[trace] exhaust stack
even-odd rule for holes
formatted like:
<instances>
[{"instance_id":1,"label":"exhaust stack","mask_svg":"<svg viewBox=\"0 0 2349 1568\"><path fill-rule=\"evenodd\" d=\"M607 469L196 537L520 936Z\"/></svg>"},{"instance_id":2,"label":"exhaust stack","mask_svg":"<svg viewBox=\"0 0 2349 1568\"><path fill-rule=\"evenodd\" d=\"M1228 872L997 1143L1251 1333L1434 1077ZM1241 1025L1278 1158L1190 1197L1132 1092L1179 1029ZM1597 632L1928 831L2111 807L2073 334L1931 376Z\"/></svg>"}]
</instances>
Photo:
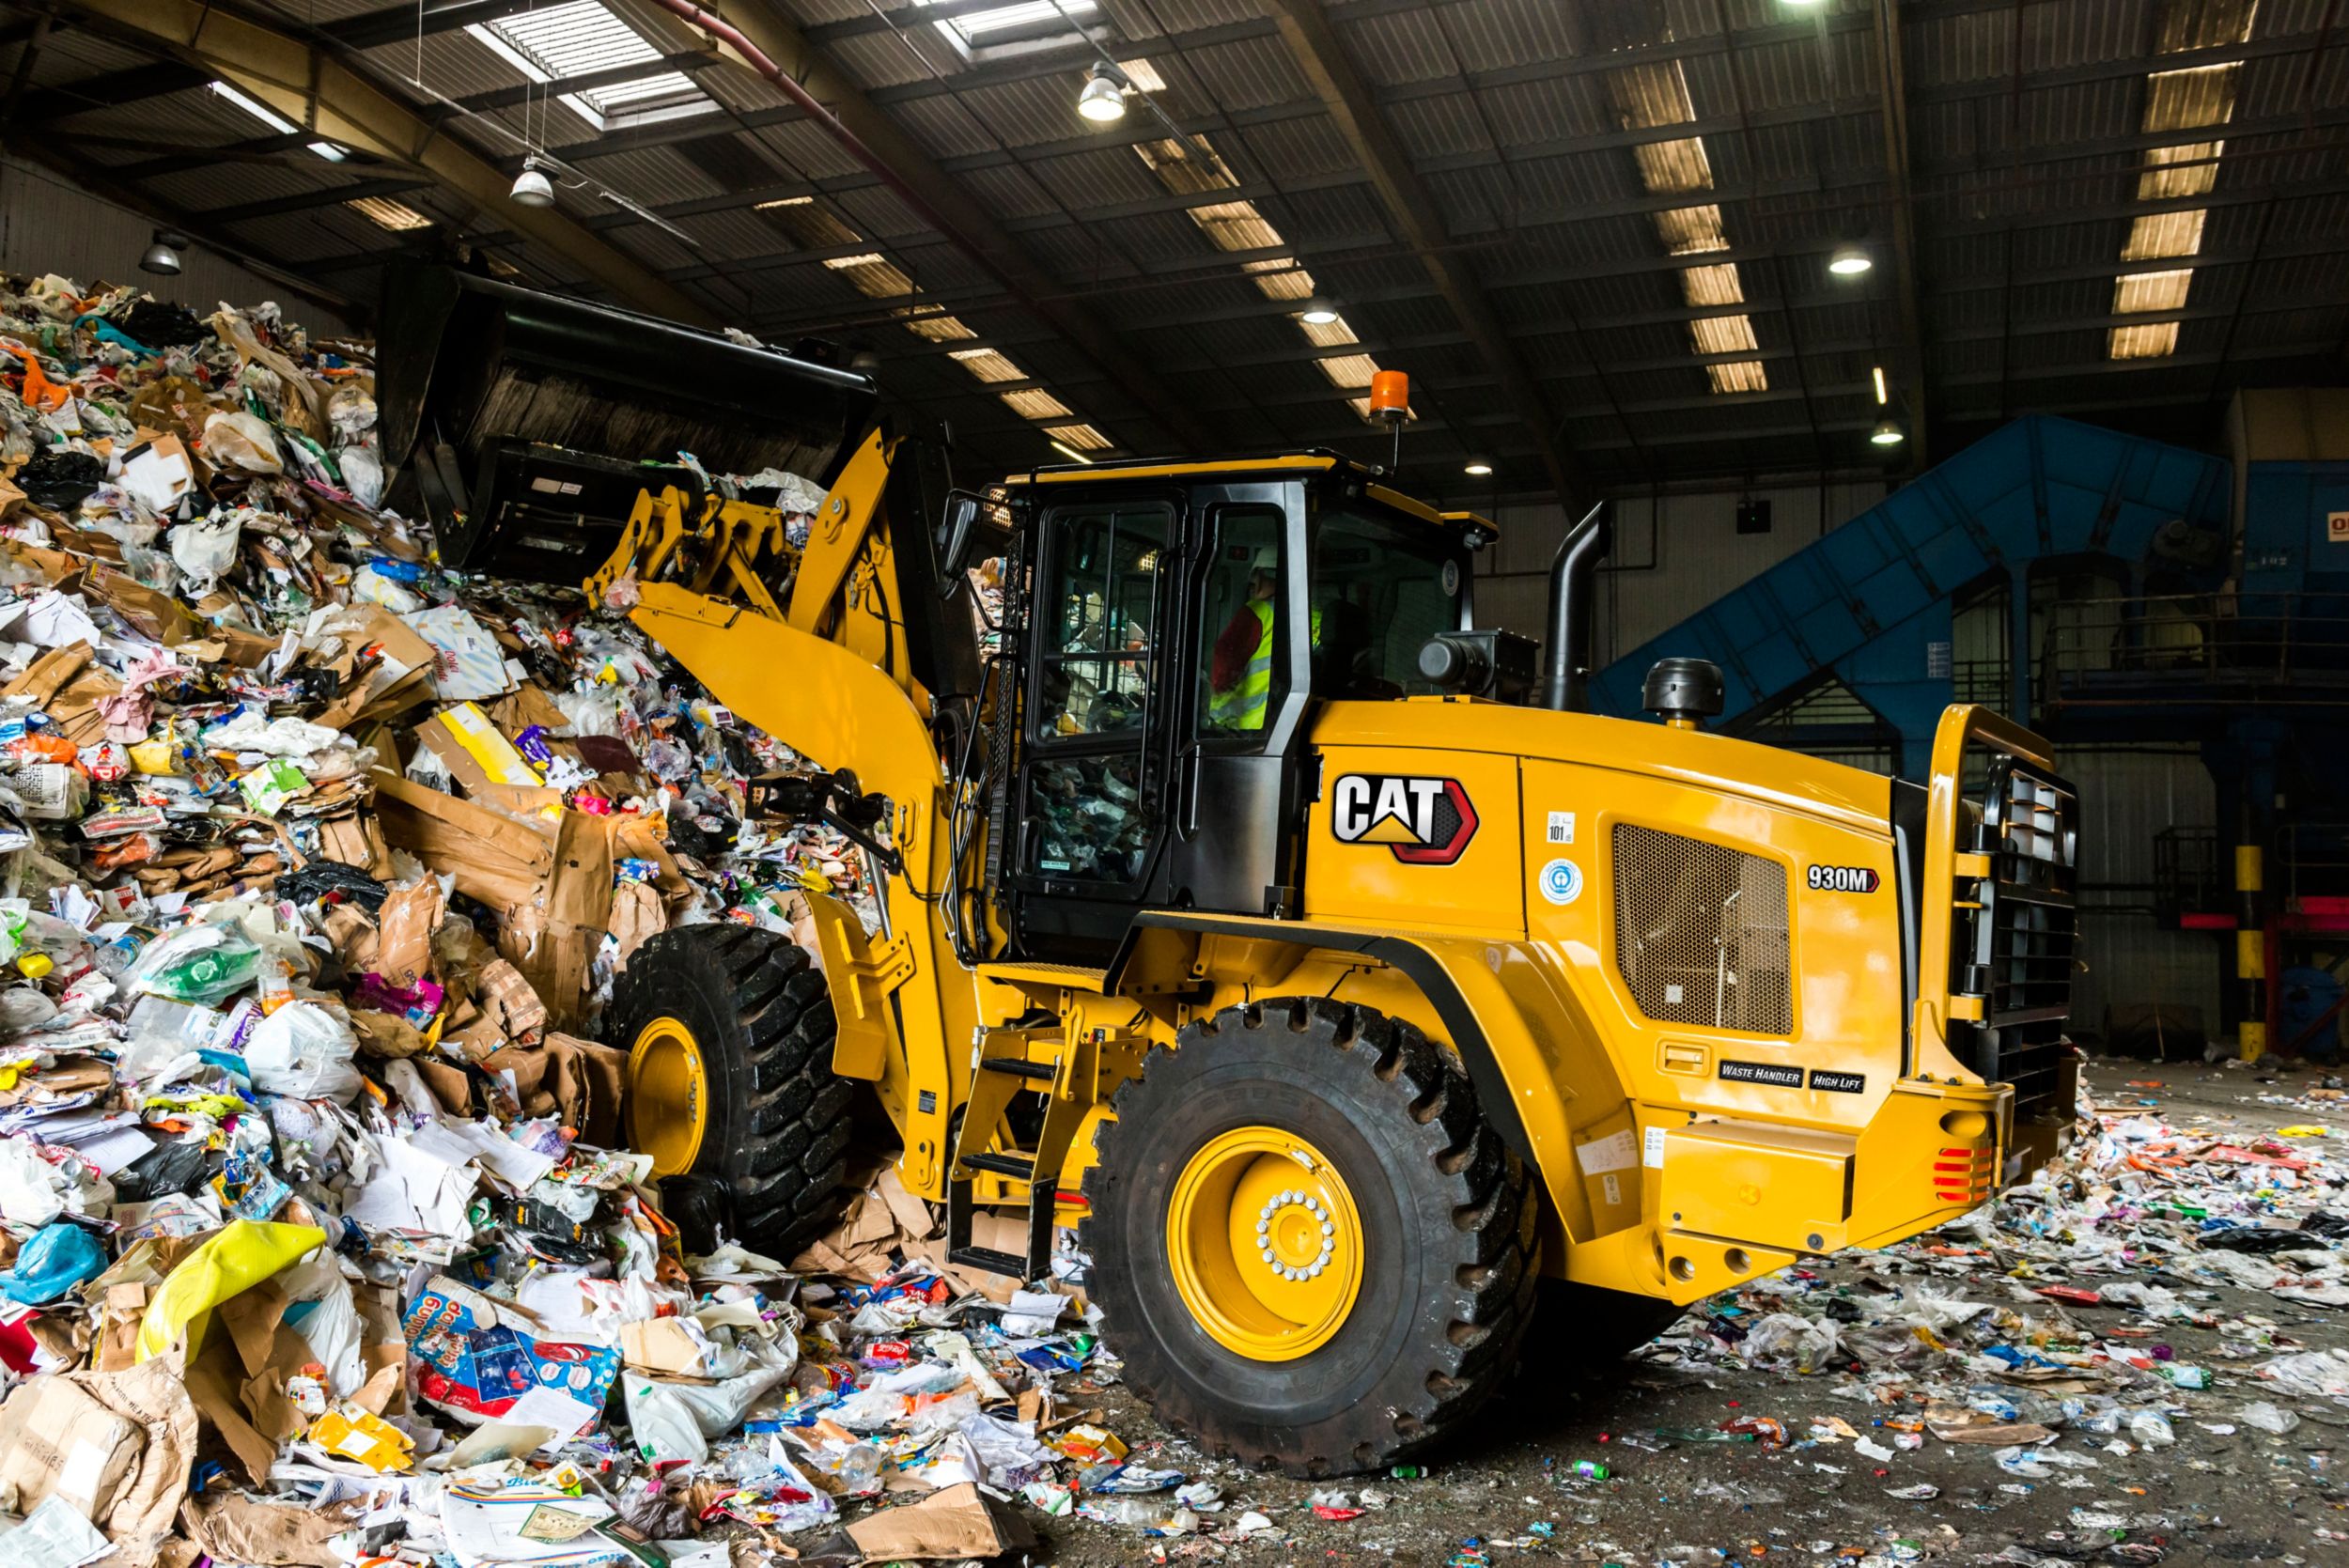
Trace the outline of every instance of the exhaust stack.
<instances>
[{"instance_id":1,"label":"exhaust stack","mask_svg":"<svg viewBox=\"0 0 2349 1568\"><path fill-rule=\"evenodd\" d=\"M1610 502L1601 500L1565 533L1551 567L1544 671L1536 706L1561 710L1589 711L1587 685L1592 661L1595 568L1610 549Z\"/></svg>"}]
</instances>

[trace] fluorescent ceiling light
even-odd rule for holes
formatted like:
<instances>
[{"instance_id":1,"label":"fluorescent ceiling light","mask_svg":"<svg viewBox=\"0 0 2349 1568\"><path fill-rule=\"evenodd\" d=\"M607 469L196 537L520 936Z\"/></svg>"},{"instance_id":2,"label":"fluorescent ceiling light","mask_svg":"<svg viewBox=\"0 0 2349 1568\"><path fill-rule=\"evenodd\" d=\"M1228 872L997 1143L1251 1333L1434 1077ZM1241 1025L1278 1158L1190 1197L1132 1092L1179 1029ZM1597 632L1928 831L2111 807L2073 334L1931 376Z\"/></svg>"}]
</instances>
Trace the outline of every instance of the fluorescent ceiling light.
<instances>
[{"instance_id":1,"label":"fluorescent ceiling light","mask_svg":"<svg viewBox=\"0 0 2349 1568\"><path fill-rule=\"evenodd\" d=\"M210 89L217 96L235 105L249 116L281 133L294 133L300 129L296 124L264 103L225 82L215 80L210 84Z\"/></svg>"},{"instance_id":2,"label":"fluorescent ceiling light","mask_svg":"<svg viewBox=\"0 0 2349 1568\"><path fill-rule=\"evenodd\" d=\"M1872 367L1873 385L1876 402L1881 406L1889 404L1889 393L1886 373L1881 365Z\"/></svg>"},{"instance_id":3,"label":"fluorescent ceiling light","mask_svg":"<svg viewBox=\"0 0 2349 1568\"><path fill-rule=\"evenodd\" d=\"M1058 439L1050 439L1049 443L1057 451L1077 464L1091 466L1095 460L1071 445Z\"/></svg>"},{"instance_id":4,"label":"fluorescent ceiling light","mask_svg":"<svg viewBox=\"0 0 2349 1568\"><path fill-rule=\"evenodd\" d=\"M266 104L225 82L215 80L209 85L210 91L280 134L297 134L302 128ZM319 140L306 143L307 149L317 156L330 162L343 162L347 156L345 150L334 143Z\"/></svg>"}]
</instances>

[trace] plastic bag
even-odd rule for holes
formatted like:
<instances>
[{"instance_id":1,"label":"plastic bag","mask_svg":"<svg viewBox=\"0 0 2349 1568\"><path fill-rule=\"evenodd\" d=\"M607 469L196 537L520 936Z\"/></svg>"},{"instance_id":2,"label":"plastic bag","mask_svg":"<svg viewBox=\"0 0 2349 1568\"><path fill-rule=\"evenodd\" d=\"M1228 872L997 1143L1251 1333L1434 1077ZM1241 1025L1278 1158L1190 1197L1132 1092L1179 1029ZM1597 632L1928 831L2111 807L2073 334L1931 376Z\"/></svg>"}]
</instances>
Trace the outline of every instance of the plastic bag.
<instances>
[{"instance_id":1,"label":"plastic bag","mask_svg":"<svg viewBox=\"0 0 2349 1568\"><path fill-rule=\"evenodd\" d=\"M70 1221L58 1220L40 1229L22 1249L11 1270L0 1271L0 1295L24 1306L45 1306L59 1301L81 1283L101 1273L107 1265L106 1253L88 1231Z\"/></svg>"},{"instance_id":2,"label":"plastic bag","mask_svg":"<svg viewBox=\"0 0 2349 1568\"><path fill-rule=\"evenodd\" d=\"M165 1351L185 1332L191 1358L202 1345L214 1307L282 1270L327 1240L324 1233L316 1227L237 1219L193 1250L164 1280L150 1302L138 1335L137 1360L144 1361Z\"/></svg>"},{"instance_id":3,"label":"plastic bag","mask_svg":"<svg viewBox=\"0 0 2349 1568\"><path fill-rule=\"evenodd\" d=\"M630 1421L642 1440L643 1428L635 1425L639 1397L651 1398L656 1420L665 1420L673 1410L683 1410L696 1425L698 1435L707 1438L721 1437L740 1426L752 1404L788 1375L788 1367L767 1366L713 1383L671 1383L630 1372L624 1374Z\"/></svg>"},{"instance_id":4,"label":"plastic bag","mask_svg":"<svg viewBox=\"0 0 2349 1568\"><path fill-rule=\"evenodd\" d=\"M342 1017L314 1002L294 1000L259 1020L245 1042L242 1054L257 1091L307 1100L329 1099L347 1104L361 1089L361 1078L353 1061L358 1047L354 1032Z\"/></svg>"},{"instance_id":5,"label":"plastic bag","mask_svg":"<svg viewBox=\"0 0 2349 1568\"><path fill-rule=\"evenodd\" d=\"M277 1282L290 1301L283 1321L308 1344L313 1358L325 1369L327 1391L336 1400L350 1398L365 1382L367 1374L362 1343L362 1327L353 1292L331 1251L321 1250L282 1273Z\"/></svg>"},{"instance_id":6,"label":"plastic bag","mask_svg":"<svg viewBox=\"0 0 2349 1568\"><path fill-rule=\"evenodd\" d=\"M197 923L160 938L147 948L126 976L130 991L213 1006L253 983L260 970L261 948L241 934L220 925Z\"/></svg>"},{"instance_id":7,"label":"plastic bag","mask_svg":"<svg viewBox=\"0 0 2349 1568\"><path fill-rule=\"evenodd\" d=\"M349 445L336 450L335 458L345 488L361 505L373 509L380 505L383 489L383 471L381 458L373 449L361 445Z\"/></svg>"},{"instance_id":8,"label":"plastic bag","mask_svg":"<svg viewBox=\"0 0 2349 1568\"><path fill-rule=\"evenodd\" d=\"M1841 1344L1836 1325L1830 1320L1812 1320L1790 1313L1771 1313L1756 1324L1740 1348L1748 1362L1784 1358L1793 1361L1798 1370L1807 1374L1823 1366L1835 1357Z\"/></svg>"},{"instance_id":9,"label":"plastic bag","mask_svg":"<svg viewBox=\"0 0 2349 1568\"><path fill-rule=\"evenodd\" d=\"M398 582L377 571L373 566L360 567L354 575L351 586L355 598L401 614L421 611L426 601Z\"/></svg>"},{"instance_id":10,"label":"plastic bag","mask_svg":"<svg viewBox=\"0 0 2349 1568\"><path fill-rule=\"evenodd\" d=\"M2327 1350L2311 1350L2279 1357L2256 1370L2258 1376L2286 1393L2301 1398L2327 1397L2349 1400L2349 1349L2336 1348Z\"/></svg>"},{"instance_id":11,"label":"plastic bag","mask_svg":"<svg viewBox=\"0 0 2349 1568\"><path fill-rule=\"evenodd\" d=\"M328 419L336 433L349 442L376 426L378 415L377 402L365 387L354 381L338 386L329 396L327 407Z\"/></svg>"},{"instance_id":12,"label":"plastic bag","mask_svg":"<svg viewBox=\"0 0 2349 1568\"><path fill-rule=\"evenodd\" d=\"M205 420L202 438L203 454L215 468L235 468L251 474L272 474L284 473L285 465L274 432L267 422L251 413L215 411Z\"/></svg>"},{"instance_id":13,"label":"plastic bag","mask_svg":"<svg viewBox=\"0 0 2349 1568\"><path fill-rule=\"evenodd\" d=\"M199 598L212 590L220 577L236 565L241 528L241 516L232 510L172 526L167 536L172 560L187 579L188 596Z\"/></svg>"},{"instance_id":14,"label":"plastic bag","mask_svg":"<svg viewBox=\"0 0 2349 1568\"><path fill-rule=\"evenodd\" d=\"M625 1405L630 1428L640 1453L654 1464L680 1460L697 1464L707 1459L708 1451L697 1415L681 1395L681 1386L666 1384L632 1374L625 1374L622 1379Z\"/></svg>"},{"instance_id":15,"label":"plastic bag","mask_svg":"<svg viewBox=\"0 0 2349 1568\"><path fill-rule=\"evenodd\" d=\"M2278 1436L2289 1434L2300 1424L2300 1418L2296 1413L2266 1401L2257 1401L2243 1406L2237 1414L2241 1422Z\"/></svg>"}]
</instances>

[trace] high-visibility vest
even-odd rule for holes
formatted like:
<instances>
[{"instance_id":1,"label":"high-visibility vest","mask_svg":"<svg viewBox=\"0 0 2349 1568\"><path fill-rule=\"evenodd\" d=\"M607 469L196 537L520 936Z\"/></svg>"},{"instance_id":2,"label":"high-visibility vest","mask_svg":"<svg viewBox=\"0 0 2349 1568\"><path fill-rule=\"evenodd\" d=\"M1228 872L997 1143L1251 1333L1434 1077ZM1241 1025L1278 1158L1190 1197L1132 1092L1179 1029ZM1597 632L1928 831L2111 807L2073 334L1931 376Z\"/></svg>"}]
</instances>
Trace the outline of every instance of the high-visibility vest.
<instances>
[{"instance_id":1,"label":"high-visibility vest","mask_svg":"<svg viewBox=\"0 0 2349 1568\"><path fill-rule=\"evenodd\" d=\"M1260 730L1265 723L1270 690L1275 621L1275 609L1269 601L1251 600L1246 605L1261 625L1259 638L1240 681L1231 689L1212 694L1208 716L1227 730Z\"/></svg>"}]
</instances>

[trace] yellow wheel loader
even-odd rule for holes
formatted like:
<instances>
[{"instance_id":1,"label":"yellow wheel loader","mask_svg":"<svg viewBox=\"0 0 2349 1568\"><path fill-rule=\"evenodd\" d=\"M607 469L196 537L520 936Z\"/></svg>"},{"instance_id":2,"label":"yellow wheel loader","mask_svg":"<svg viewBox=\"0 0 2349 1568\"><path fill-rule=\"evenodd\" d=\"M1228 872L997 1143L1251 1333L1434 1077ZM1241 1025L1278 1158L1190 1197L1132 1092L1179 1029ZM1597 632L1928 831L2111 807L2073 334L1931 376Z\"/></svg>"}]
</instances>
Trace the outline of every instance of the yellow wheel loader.
<instances>
[{"instance_id":1,"label":"yellow wheel loader","mask_svg":"<svg viewBox=\"0 0 2349 1568\"><path fill-rule=\"evenodd\" d=\"M687 927L647 942L619 985L606 1036L631 1052L630 1129L673 1195L752 1246L787 1251L830 1217L858 1096L887 1116L906 1188L943 1207L956 1259L1022 1280L1046 1273L1057 1226L1075 1225L1109 1343L1160 1417L1220 1453L1311 1476L1379 1467L1441 1441L1510 1374L1545 1280L1577 1359L1610 1358L1653 1336L1687 1305L1807 1257L1898 1241L1966 1212L2038 1166L2068 1137L2077 1063L2067 1039L2077 805L2041 738L1975 706L1944 715L1925 787L1708 732L1719 672L1668 660L1648 682L1658 722L1582 712L1593 572L1605 549L1603 511L1581 520L1557 556L1546 644L1475 626L1473 566L1492 525L1417 503L1376 472L1324 452L1037 469L981 493L946 489L940 444L902 433L864 379L786 354L474 279L438 273L390 312L383 375L391 430L452 564L579 574L737 713L830 771L774 792L861 843L880 892L878 929L819 893L820 969L769 931ZM803 520L704 476L774 462L826 487ZM969 580L979 560L1001 561L1001 617L989 623ZM686 447L700 462L653 468L613 460Z\"/></svg>"}]
</instances>

